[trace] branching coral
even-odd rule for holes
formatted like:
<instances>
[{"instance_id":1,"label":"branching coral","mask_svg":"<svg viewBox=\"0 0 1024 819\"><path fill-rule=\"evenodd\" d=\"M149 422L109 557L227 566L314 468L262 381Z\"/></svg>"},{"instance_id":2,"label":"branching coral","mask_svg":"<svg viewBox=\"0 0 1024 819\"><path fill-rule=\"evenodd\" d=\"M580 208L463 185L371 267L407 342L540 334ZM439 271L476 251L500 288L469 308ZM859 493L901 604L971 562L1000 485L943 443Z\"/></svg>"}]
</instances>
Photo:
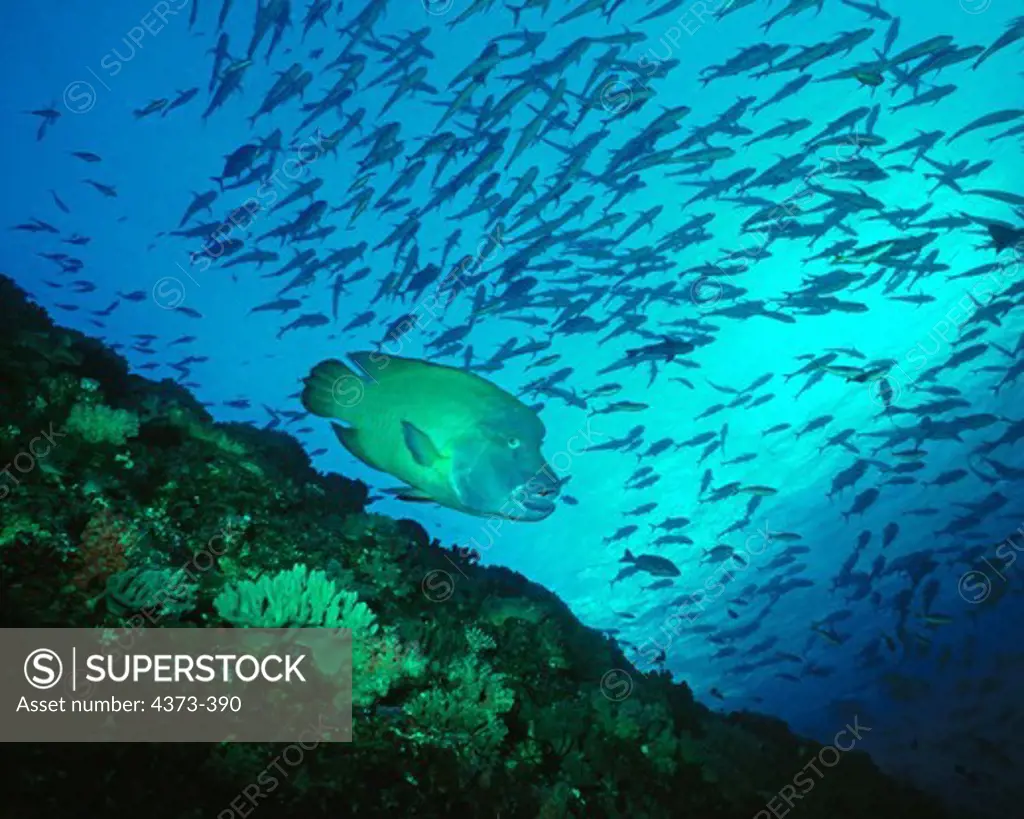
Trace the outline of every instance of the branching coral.
<instances>
[{"instance_id":1,"label":"branching coral","mask_svg":"<svg viewBox=\"0 0 1024 819\"><path fill-rule=\"evenodd\" d=\"M403 644L392 629L383 629L376 639L367 641L361 645L353 644L354 687L353 704L357 706L367 706L388 694L392 687L401 681L421 676L426 667L426 661L415 644Z\"/></svg>"},{"instance_id":2,"label":"branching coral","mask_svg":"<svg viewBox=\"0 0 1024 819\"><path fill-rule=\"evenodd\" d=\"M477 761L484 760L494 753L505 737L507 729L500 716L509 711L515 702L514 692L506 685L506 678L474 654L468 654L450 664L445 671L443 682L417 695L405 705L404 711L418 727L422 739L455 748L458 753Z\"/></svg>"},{"instance_id":3,"label":"branching coral","mask_svg":"<svg viewBox=\"0 0 1024 819\"><path fill-rule=\"evenodd\" d=\"M496 641L491 636L481 629L473 626L466 628L466 639L471 652L478 654L492 650L496 648Z\"/></svg>"},{"instance_id":4,"label":"branching coral","mask_svg":"<svg viewBox=\"0 0 1024 819\"><path fill-rule=\"evenodd\" d=\"M402 533L394 520L380 515L368 514L346 515L339 532L339 537L351 546L353 568L364 583L373 587L376 594L384 592L399 598L408 597L417 590L416 582L403 567L402 559L408 547L408 538Z\"/></svg>"},{"instance_id":5,"label":"branching coral","mask_svg":"<svg viewBox=\"0 0 1024 819\"><path fill-rule=\"evenodd\" d=\"M139 434L139 421L137 415L128 411L115 409L104 405L84 401L73 405L65 426L66 431L92 444L108 444L123 445L127 439L135 437Z\"/></svg>"}]
</instances>

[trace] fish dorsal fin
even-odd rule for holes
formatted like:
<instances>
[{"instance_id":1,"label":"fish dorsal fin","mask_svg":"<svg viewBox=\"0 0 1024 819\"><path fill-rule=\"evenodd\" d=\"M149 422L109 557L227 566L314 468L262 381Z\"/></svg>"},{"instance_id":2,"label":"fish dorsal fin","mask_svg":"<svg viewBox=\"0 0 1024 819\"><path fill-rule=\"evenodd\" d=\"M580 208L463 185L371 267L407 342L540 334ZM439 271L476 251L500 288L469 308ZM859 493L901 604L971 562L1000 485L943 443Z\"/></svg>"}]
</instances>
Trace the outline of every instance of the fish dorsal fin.
<instances>
[{"instance_id":1,"label":"fish dorsal fin","mask_svg":"<svg viewBox=\"0 0 1024 819\"><path fill-rule=\"evenodd\" d=\"M390 356L386 354L374 351L362 351L350 353L346 356L364 373L372 379L376 381L376 376L384 370L392 368L396 371L405 363L406 359Z\"/></svg>"},{"instance_id":2,"label":"fish dorsal fin","mask_svg":"<svg viewBox=\"0 0 1024 819\"><path fill-rule=\"evenodd\" d=\"M443 457L427 434L409 422L402 420L403 435L406 446L412 455L417 464L426 468L431 468Z\"/></svg>"}]
</instances>

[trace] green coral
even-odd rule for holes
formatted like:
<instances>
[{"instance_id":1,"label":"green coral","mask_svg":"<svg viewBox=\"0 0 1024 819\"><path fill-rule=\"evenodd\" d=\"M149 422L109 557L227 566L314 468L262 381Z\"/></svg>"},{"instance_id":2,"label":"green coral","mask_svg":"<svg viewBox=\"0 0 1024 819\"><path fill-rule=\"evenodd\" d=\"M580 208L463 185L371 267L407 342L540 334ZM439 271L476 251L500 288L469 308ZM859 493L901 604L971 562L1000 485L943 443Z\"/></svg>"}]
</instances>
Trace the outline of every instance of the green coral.
<instances>
[{"instance_id":1,"label":"green coral","mask_svg":"<svg viewBox=\"0 0 1024 819\"><path fill-rule=\"evenodd\" d=\"M414 738L452 747L458 753L476 762L484 760L494 754L507 734L507 728L501 716L513 707L515 700L514 692L507 686L506 675L499 673L475 654L468 654L449 664L440 683L419 694L405 704L404 713L418 726L419 734Z\"/></svg>"},{"instance_id":2,"label":"green coral","mask_svg":"<svg viewBox=\"0 0 1024 819\"><path fill-rule=\"evenodd\" d=\"M138 416L126 410L115 409L101 404L95 404L83 401L73 405L65 426L65 431L82 439L91 444L108 444L123 445L127 439L135 437L139 434L139 423Z\"/></svg>"},{"instance_id":3,"label":"green coral","mask_svg":"<svg viewBox=\"0 0 1024 819\"><path fill-rule=\"evenodd\" d=\"M466 628L466 639L471 652L478 654L495 649L497 644L494 638L481 629L474 626Z\"/></svg>"},{"instance_id":4,"label":"green coral","mask_svg":"<svg viewBox=\"0 0 1024 819\"><path fill-rule=\"evenodd\" d=\"M271 575L262 575L254 581L244 580L226 587L214 600L214 607L222 618L237 627L267 628L302 627L350 628L354 632L375 633L376 627L374 615L365 604L358 602L355 594L342 591L320 570L310 571L304 564L297 564L290 569L283 570Z\"/></svg>"},{"instance_id":5,"label":"green coral","mask_svg":"<svg viewBox=\"0 0 1024 819\"><path fill-rule=\"evenodd\" d=\"M416 645L403 644L393 629L386 628L381 630L376 639L359 641L353 640L353 704L358 707L368 707L381 698L385 697L397 683L421 676L428 665Z\"/></svg>"},{"instance_id":6,"label":"green coral","mask_svg":"<svg viewBox=\"0 0 1024 819\"><path fill-rule=\"evenodd\" d=\"M501 597L499 598L489 598L484 601L482 614L485 621L494 626L500 626L510 619L519 619L532 624L540 624L550 613L545 607L534 600L522 597Z\"/></svg>"},{"instance_id":7,"label":"green coral","mask_svg":"<svg viewBox=\"0 0 1024 819\"><path fill-rule=\"evenodd\" d=\"M402 565L402 556L407 548L407 541L403 538L395 521L384 516L373 514L356 514L347 516L341 523L338 534L340 539L352 547L353 568L360 580L378 596L383 592L398 598L408 598L418 590L418 585Z\"/></svg>"},{"instance_id":8,"label":"green coral","mask_svg":"<svg viewBox=\"0 0 1024 819\"><path fill-rule=\"evenodd\" d=\"M247 448L242 444L231 437L218 427L200 424L190 419L186 423L186 428L189 436L196 440L208 443L227 455L242 458L248 454Z\"/></svg>"},{"instance_id":9,"label":"green coral","mask_svg":"<svg viewBox=\"0 0 1024 819\"><path fill-rule=\"evenodd\" d=\"M415 582L397 561L382 548L370 546L355 558L355 568L366 583L377 594L386 591L395 597L406 598L418 590Z\"/></svg>"},{"instance_id":10,"label":"green coral","mask_svg":"<svg viewBox=\"0 0 1024 819\"><path fill-rule=\"evenodd\" d=\"M303 563L289 569L259 577L254 581L244 580L226 587L214 600L214 606L220 616L237 627L269 628L308 627L335 629L350 629L352 633L353 706L366 708L388 693L393 685L406 678L420 676L426 664L415 647L404 647L392 629L381 629L373 612L354 592L342 590L321 570L309 570ZM314 654L314 660L322 670L337 658Z\"/></svg>"},{"instance_id":11,"label":"green coral","mask_svg":"<svg viewBox=\"0 0 1024 819\"><path fill-rule=\"evenodd\" d=\"M671 726L665 725L656 731L650 739L641 746L641 751L651 762L656 771L662 775L669 776L675 774L678 768L678 762L681 752L678 740L672 730Z\"/></svg>"},{"instance_id":12,"label":"green coral","mask_svg":"<svg viewBox=\"0 0 1024 819\"><path fill-rule=\"evenodd\" d=\"M47 540L50 534L46 526L30 517L19 514L9 515L0 518L0 549L16 541L20 538L29 539Z\"/></svg>"},{"instance_id":13,"label":"green coral","mask_svg":"<svg viewBox=\"0 0 1024 819\"><path fill-rule=\"evenodd\" d=\"M119 617L141 611L151 611L161 617L177 618L195 609L198 584L189 579L184 569L175 570L147 567L136 567L111 575L106 581L106 603L108 611Z\"/></svg>"}]
</instances>

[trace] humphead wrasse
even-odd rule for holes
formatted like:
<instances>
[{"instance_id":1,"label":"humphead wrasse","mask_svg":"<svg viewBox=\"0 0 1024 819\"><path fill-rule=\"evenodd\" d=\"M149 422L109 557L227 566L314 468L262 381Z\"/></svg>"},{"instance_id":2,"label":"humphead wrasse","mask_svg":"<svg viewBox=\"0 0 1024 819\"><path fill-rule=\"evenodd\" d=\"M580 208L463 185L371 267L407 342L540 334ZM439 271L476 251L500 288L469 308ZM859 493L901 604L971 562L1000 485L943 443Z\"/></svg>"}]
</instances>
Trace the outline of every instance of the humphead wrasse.
<instances>
[{"instance_id":1,"label":"humphead wrasse","mask_svg":"<svg viewBox=\"0 0 1024 819\"><path fill-rule=\"evenodd\" d=\"M306 379L301 401L307 410L320 417L340 419L344 424L331 424L340 443L353 455L372 468L389 474L408 484L401 497L430 501L477 516L496 516L523 521L541 521L553 512L561 484L540 452L546 429L537 415L514 396L475 374L446 366L374 352L357 352L348 356L361 373L335 358L318 363Z\"/></svg>"}]
</instances>

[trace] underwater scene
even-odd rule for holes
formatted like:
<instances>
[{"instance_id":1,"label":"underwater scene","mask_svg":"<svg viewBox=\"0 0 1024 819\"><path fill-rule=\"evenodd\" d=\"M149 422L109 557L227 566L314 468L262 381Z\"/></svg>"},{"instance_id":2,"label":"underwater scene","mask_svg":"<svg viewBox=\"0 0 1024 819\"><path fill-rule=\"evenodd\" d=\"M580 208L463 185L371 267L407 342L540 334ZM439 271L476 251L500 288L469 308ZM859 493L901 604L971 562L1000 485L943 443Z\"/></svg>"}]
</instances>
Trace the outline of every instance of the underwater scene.
<instances>
[{"instance_id":1,"label":"underwater scene","mask_svg":"<svg viewBox=\"0 0 1024 819\"><path fill-rule=\"evenodd\" d=\"M1021 813L1024 715L1021 708L1024 514L1024 210L1024 5L1012 0L171 0L8 4L0 36L11 79L0 92L7 182L0 303L0 607L4 628L350 628L352 736L299 746L276 742L22 743L14 746L4 816L146 815L181 819L289 816L672 817L1007 817Z\"/></svg>"}]
</instances>

